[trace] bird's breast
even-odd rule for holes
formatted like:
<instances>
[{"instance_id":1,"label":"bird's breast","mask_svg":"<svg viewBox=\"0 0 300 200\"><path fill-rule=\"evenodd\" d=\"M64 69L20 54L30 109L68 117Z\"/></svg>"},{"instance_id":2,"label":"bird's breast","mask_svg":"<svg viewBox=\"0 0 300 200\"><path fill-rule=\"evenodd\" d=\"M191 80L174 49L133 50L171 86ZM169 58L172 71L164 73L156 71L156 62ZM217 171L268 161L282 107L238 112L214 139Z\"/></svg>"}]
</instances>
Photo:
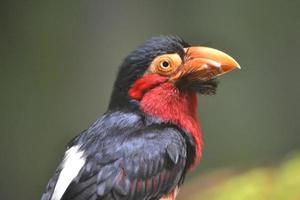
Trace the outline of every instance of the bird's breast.
<instances>
[{"instance_id":1,"label":"bird's breast","mask_svg":"<svg viewBox=\"0 0 300 200\"><path fill-rule=\"evenodd\" d=\"M196 114L197 108L197 98L196 93L188 91L180 91L174 87L171 83L164 83L159 86L147 92L143 97L140 102L140 107L143 112L148 115L157 117L166 122L176 125L181 128L193 137L196 147L196 156L195 161L198 161L200 159L202 147L202 136L198 119Z\"/></svg>"}]
</instances>

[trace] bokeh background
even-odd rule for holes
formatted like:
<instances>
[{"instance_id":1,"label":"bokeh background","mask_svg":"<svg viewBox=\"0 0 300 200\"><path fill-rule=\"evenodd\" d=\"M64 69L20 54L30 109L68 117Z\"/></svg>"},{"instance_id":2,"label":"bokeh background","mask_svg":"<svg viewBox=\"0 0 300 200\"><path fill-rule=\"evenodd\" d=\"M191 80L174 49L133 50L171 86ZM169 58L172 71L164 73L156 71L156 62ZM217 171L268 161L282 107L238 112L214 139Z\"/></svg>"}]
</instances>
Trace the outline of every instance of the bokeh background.
<instances>
[{"instance_id":1,"label":"bokeh background","mask_svg":"<svg viewBox=\"0 0 300 200\"><path fill-rule=\"evenodd\" d=\"M236 71L220 78L220 86L216 96L199 97L199 111L205 142L203 157L200 167L189 177L181 193L188 195L188 191L199 192L202 188L214 185L208 175L212 173L215 181L224 176L224 171L237 171L260 168L265 166L275 168L293 152L300 150L299 114L300 34L300 1L254 0L250 1L230 0L224 1L207 0L203 1L35 1L9 1L0 3L0 138L1 171L0 188L0 199L39 199L48 181L62 157L67 142L91 123L106 110L117 69L123 58L137 46L152 36L171 34L181 36L192 44L203 44L223 50L237 59L243 70ZM181 195L180 199L188 199ZM291 173L296 177L300 175Z\"/></svg>"}]
</instances>

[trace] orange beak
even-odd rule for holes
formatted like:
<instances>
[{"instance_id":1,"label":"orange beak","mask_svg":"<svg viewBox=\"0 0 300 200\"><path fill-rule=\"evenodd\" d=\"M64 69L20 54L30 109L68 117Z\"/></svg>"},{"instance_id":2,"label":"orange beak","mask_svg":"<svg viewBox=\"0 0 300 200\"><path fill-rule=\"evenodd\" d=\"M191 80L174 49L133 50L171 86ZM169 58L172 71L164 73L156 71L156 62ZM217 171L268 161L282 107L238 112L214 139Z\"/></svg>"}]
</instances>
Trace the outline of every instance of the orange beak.
<instances>
[{"instance_id":1,"label":"orange beak","mask_svg":"<svg viewBox=\"0 0 300 200\"><path fill-rule=\"evenodd\" d=\"M212 48L206 47L190 47L185 49L185 59L183 65L179 68L177 72L172 78L173 80L177 80L183 76L189 79L193 80L197 79L203 81L210 80L216 77L231 71L237 68L240 69L240 65L230 56L223 52Z\"/></svg>"}]
</instances>

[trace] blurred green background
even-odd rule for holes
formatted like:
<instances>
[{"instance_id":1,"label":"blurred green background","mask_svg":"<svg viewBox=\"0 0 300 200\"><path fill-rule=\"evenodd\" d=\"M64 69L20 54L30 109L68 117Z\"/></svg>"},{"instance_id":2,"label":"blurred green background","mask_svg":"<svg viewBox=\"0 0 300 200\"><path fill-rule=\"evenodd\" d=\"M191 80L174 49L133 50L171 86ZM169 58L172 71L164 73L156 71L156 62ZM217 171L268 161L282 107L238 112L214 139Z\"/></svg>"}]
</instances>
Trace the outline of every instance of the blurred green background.
<instances>
[{"instance_id":1,"label":"blurred green background","mask_svg":"<svg viewBox=\"0 0 300 200\"><path fill-rule=\"evenodd\" d=\"M204 44L227 52L238 60L243 69L221 77L217 96L199 97L199 111L205 142L203 157L200 167L189 177L190 183L216 169L246 169L258 166L276 165L290 152L300 150L299 113L300 35L300 1L254 0L250 1L230 0L224 1L208 0L204 1L35 1L9 1L0 3L0 106L0 146L1 164L0 199L39 199L62 156L66 143L103 113L107 107L113 82L119 65L127 54L150 37L165 34L179 35L192 44ZM187 191L191 184L187 183L182 192Z\"/></svg>"}]
</instances>

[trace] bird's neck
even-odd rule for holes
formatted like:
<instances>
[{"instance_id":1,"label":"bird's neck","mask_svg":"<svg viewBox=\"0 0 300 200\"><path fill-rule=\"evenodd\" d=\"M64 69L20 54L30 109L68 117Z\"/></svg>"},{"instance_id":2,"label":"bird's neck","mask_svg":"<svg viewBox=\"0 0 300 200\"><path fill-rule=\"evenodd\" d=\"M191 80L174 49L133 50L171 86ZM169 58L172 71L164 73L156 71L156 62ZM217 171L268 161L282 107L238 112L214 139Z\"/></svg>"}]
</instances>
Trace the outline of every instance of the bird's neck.
<instances>
[{"instance_id":1,"label":"bird's neck","mask_svg":"<svg viewBox=\"0 0 300 200\"><path fill-rule=\"evenodd\" d=\"M162 83L162 84L147 92L144 95L140 102L140 108L148 115L157 117L166 122L175 124L184 130L193 137L195 144L195 154L194 165L200 160L202 147L202 136L199 123L196 112L197 110L197 98L196 93L192 92L182 92L175 88L172 84L168 83Z\"/></svg>"}]
</instances>

